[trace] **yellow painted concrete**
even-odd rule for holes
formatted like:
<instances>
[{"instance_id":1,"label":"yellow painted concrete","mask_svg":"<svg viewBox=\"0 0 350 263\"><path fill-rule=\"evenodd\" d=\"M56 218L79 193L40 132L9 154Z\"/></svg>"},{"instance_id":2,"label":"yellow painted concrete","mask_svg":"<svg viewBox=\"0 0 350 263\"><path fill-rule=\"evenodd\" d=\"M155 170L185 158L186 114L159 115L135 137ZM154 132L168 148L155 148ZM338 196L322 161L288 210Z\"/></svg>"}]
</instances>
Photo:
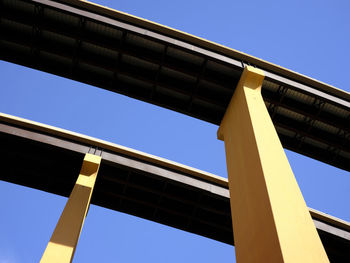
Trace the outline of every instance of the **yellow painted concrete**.
<instances>
[{"instance_id":1,"label":"yellow painted concrete","mask_svg":"<svg viewBox=\"0 0 350 263\"><path fill-rule=\"evenodd\" d=\"M218 138L225 141L225 145L229 183L231 208L237 260L238 263L253 262L299 262L329 262L309 212L289 164L273 124L261 95L261 88L264 77L264 73L260 70L250 67L246 67L224 116L218 132Z\"/></svg>"},{"instance_id":2,"label":"yellow painted concrete","mask_svg":"<svg viewBox=\"0 0 350 263\"><path fill-rule=\"evenodd\" d=\"M99 167L101 161L101 157L90 154L86 154L83 163L80 173L75 185L64 209L54 231L40 262L61 263L72 262L74 254L82 228L90 203L91 197L96 179Z\"/></svg>"}]
</instances>

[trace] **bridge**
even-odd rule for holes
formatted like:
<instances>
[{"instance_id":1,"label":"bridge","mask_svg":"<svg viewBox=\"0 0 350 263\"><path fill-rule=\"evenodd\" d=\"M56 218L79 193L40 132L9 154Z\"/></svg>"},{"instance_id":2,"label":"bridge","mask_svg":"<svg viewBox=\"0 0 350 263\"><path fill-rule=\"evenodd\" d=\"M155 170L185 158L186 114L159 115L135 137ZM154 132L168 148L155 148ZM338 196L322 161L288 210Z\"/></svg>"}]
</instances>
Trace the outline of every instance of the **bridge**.
<instances>
[{"instance_id":1,"label":"bridge","mask_svg":"<svg viewBox=\"0 0 350 263\"><path fill-rule=\"evenodd\" d=\"M263 70L262 97L283 147L349 171L350 157L349 137L350 95L333 87L250 56L154 23L86 2L37 0L33 1L0 1L1 10L0 37L0 59L44 71L119 93L164 107L219 125L227 111L232 96L246 66ZM227 181L211 175L149 156L126 149L110 146L105 142L100 142L72 135L67 142L60 137L68 132L58 132L51 128L44 131L58 135L36 140L37 136L44 138L39 124L28 125L26 121L3 115L1 132L5 142L12 142L11 149L26 153L19 142L30 141L38 146L37 155L50 157L51 148L59 148L58 153L53 152L56 161L63 157L68 166L58 173L67 175L67 180L57 184L55 176L49 179L52 183L41 177L25 182L19 170L16 177L2 179L67 196L73 187L82 161L81 153L94 153L102 157L99 175L103 180L98 181L92 197L93 203L156 221L231 244L233 240ZM312 210L311 214L329 258L340 260L347 259L345 251L348 244L348 224ZM148 198L170 200L164 207L153 204ZM192 218L186 213L187 209L198 211L198 218ZM165 196L161 190L165 187L174 190L173 195ZM107 188L113 185L122 192L117 195ZM126 189L137 189L136 194L128 197ZM145 164L157 172L146 174ZM161 188L152 189L149 177ZM119 206L111 207L111 202L115 199L119 200ZM190 200L193 195L201 200L198 204ZM16 136L11 131L15 130L28 135ZM119 171L124 179L111 176ZM7 157L11 163L11 156L18 156L18 152ZM136 172L141 170L146 179ZM208 221L204 222L201 212ZM188 191L184 195L175 194ZM70 145L72 139L76 146ZM46 174L44 170L38 174Z\"/></svg>"},{"instance_id":2,"label":"bridge","mask_svg":"<svg viewBox=\"0 0 350 263\"><path fill-rule=\"evenodd\" d=\"M99 175L91 202L96 205L130 214L229 244L234 245L227 179L147 154L101 140L8 115L0 113L0 139L3 150L0 157L5 165L4 169L12 172L8 173L2 173L0 179L6 181L68 197L74 186L85 153L92 153L100 155L102 159ZM334 262L347 262L350 258L350 223L343 221L309 208L309 210L330 260ZM24 164L18 167L17 163Z\"/></svg>"}]
</instances>

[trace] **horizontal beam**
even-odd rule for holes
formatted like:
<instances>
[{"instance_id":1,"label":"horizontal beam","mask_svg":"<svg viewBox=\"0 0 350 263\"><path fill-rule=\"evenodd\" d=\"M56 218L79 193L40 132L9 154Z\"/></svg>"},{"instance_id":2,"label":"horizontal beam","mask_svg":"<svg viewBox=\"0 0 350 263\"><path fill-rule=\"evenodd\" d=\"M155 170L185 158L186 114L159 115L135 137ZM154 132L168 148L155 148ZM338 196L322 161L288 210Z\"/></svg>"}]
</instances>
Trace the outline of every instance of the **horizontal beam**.
<instances>
[{"instance_id":1,"label":"horizontal beam","mask_svg":"<svg viewBox=\"0 0 350 263\"><path fill-rule=\"evenodd\" d=\"M92 203L97 205L137 216L167 225L229 244L233 244L229 199L228 184L226 179L160 158L107 142L86 136L4 114L0 114L0 141L2 146L1 157L12 172L11 177L1 173L0 179L64 196L68 196L74 185L80 165L85 153L98 153L102 158L99 174L92 199ZM310 210L313 219L323 243L330 258L340 258L347 262L350 258L347 252L350 248L350 224L316 211ZM24 162L25 170L17 165L18 161ZM55 171L51 171L52 165L59 168ZM55 165L56 161L64 165Z\"/></svg>"},{"instance_id":2,"label":"horizontal beam","mask_svg":"<svg viewBox=\"0 0 350 263\"><path fill-rule=\"evenodd\" d=\"M280 106L290 110L292 114L301 114L314 121L319 120L340 130L339 134L333 135L343 143L331 142L327 150L331 156L334 147L342 155L342 146L350 143L350 136L344 135L349 131L350 105L350 97L348 93L250 56L148 21L126 15L117 11L106 9L87 2L68 0L55 1L49 0L13 0L10 5L8 1L0 1L0 59L37 69L125 95L182 113L196 118L216 124L220 123L243 68L247 64L263 69L265 73L267 82L263 86L263 94L265 102ZM276 90L268 90L267 83L282 86L303 96L322 101L326 108L333 108L331 115L326 109L317 114L307 114L310 107L307 102L294 100L288 98L280 99ZM299 142L290 138L282 139L282 146L324 162L323 150L319 151L306 152ZM318 134L315 129L300 130L296 129L297 137L306 135L313 138L321 145L330 134ZM349 170L350 158L345 154L335 160L325 158L329 164ZM101 28L93 34L92 28ZM63 19L58 22L55 16L59 16Z\"/></svg>"}]
</instances>

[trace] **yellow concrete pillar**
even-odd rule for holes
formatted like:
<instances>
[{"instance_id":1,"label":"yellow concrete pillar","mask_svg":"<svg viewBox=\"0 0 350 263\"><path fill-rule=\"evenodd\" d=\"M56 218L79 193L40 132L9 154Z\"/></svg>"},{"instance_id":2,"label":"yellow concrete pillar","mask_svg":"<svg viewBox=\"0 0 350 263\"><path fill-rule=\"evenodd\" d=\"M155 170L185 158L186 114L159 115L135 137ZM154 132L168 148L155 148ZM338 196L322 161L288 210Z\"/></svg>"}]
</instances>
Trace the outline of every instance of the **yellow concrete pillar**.
<instances>
[{"instance_id":1,"label":"yellow concrete pillar","mask_svg":"<svg viewBox=\"0 0 350 263\"><path fill-rule=\"evenodd\" d=\"M309 262L329 262L326 254L288 161L261 95L261 88L264 77L264 72L249 66L244 69L243 73L222 121L218 133L218 138L225 141L225 146L229 184L231 208L237 263L256 262L288 262L292 263Z\"/></svg>"},{"instance_id":2,"label":"yellow concrete pillar","mask_svg":"<svg viewBox=\"0 0 350 263\"><path fill-rule=\"evenodd\" d=\"M88 210L99 167L101 161L101 157L86 153L79 176L68 200L45 251L40 262L44 263L48 262L53 263L55 262L60 263L72 262L74 254L85 218Z\"/></svg>"}]
</instances>

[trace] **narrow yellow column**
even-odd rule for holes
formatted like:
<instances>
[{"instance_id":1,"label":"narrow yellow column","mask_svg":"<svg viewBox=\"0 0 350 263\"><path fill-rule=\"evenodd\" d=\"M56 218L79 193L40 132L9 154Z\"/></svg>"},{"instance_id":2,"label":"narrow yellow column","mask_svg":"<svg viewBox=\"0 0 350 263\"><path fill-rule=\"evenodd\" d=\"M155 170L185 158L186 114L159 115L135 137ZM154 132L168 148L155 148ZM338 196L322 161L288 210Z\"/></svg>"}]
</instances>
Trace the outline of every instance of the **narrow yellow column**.
<instances>
[{"instance_id":1,"label":"narrow yellow column","mask_svg":"<svg viewBox=\"0 0 350 263\"><path fill-rule=\"evenodd\" d=\"M51 263L55 262L59 263L72 262L74 254L85 218L90 204L91 197L99 167L101 161L101 157L86 153L79 176L58 222L41 260L42 263L50 262Z\"/></svg>"},{"instance_id":2,"label":"narrow yellow column","mask_svg":"<svg viewBox=\"0 0 350 263\"><path fill-rule=\"evenodd\" d=\"M232 216L237 263L256 262L288 262L292 263L309 262L329 262L326 254L299 188L261 95L261 88L264 77L264 73L260 70L248 66L244 69L243 73L222 121L218 133L218 138L225 141L226 158L228 174Z\"/></svg>"}]
</instances>

